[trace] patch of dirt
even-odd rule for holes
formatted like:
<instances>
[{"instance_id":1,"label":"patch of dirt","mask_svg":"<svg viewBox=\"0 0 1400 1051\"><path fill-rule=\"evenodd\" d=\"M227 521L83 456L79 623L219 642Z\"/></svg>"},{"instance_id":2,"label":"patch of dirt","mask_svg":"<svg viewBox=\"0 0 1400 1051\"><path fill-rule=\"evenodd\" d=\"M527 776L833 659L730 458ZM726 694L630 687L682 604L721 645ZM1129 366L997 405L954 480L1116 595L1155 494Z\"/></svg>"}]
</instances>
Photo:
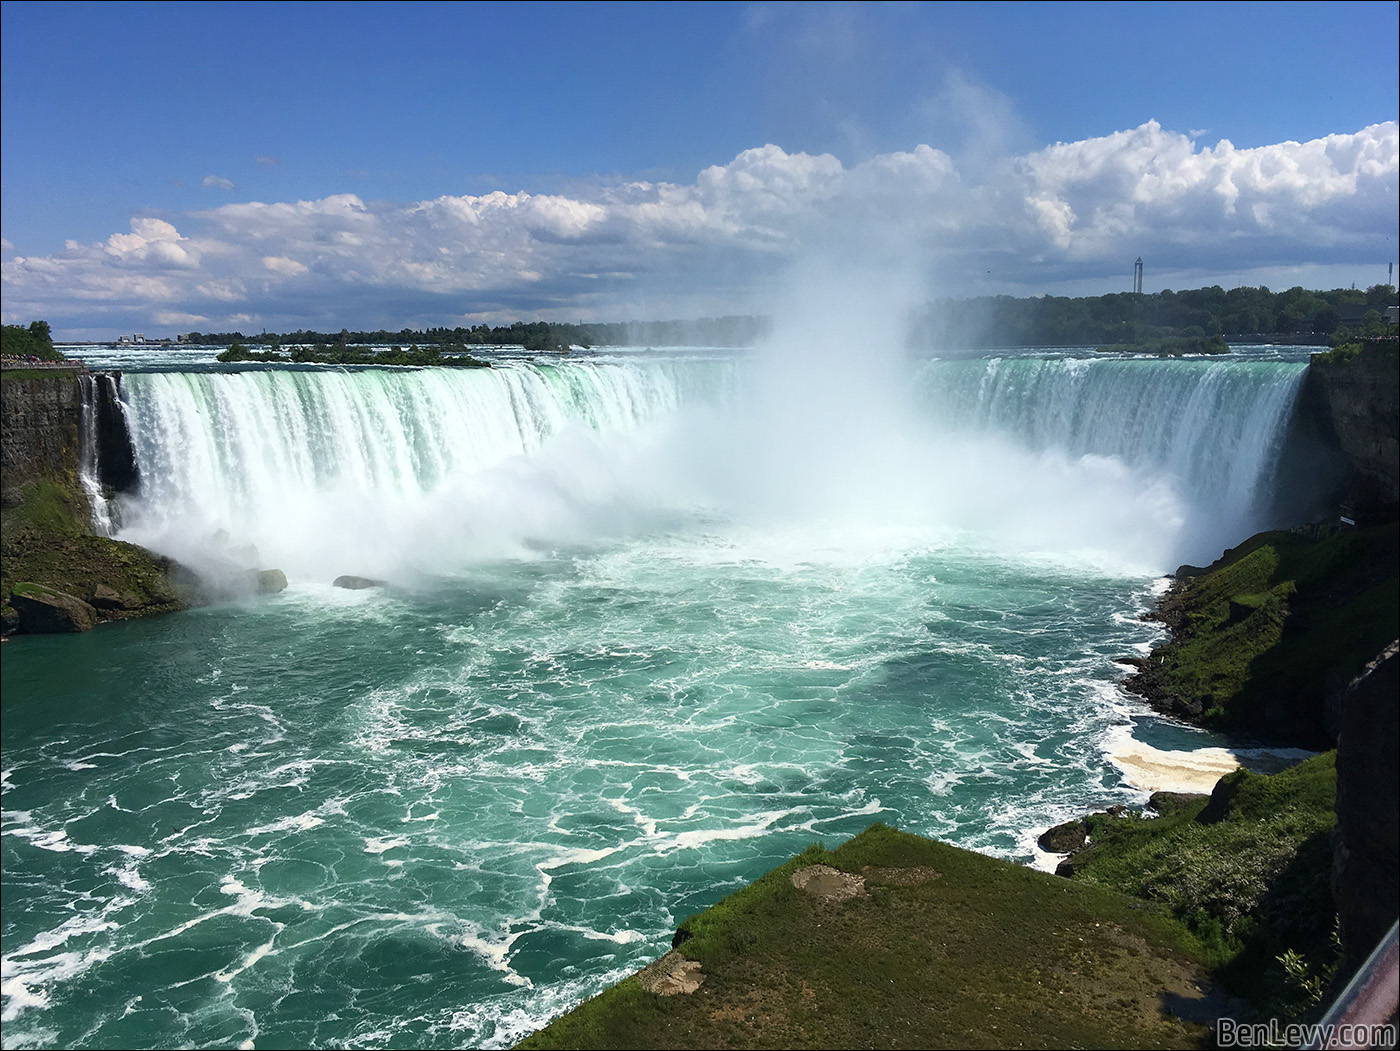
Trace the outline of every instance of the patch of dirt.
<instances>
[{"instance_id":1,"label":"patch of dirt","mask_svg":"<svg viewBox=\"0 0 1400 1051\"><path fill-rule=\"evenodd\" d=\"M857 897L869 898L865 888L865 877L844 872L829 866L820 864L805 867L794 872L790 878L793 886L824 904L838 904Z\"/></svg>"},{"instance_id":2,"label":"patch of dirt","mask_svg":"<svg viewBox=\"0 0 1400 1051\"><path fill-rule=\"evenodd\" d=\"M664 996L695 993L704 980L705 976L698 961L689 960L678 951L673 949L643 969L638 975L638 980L644 989L657 995Z\"/></svg>"},{"instance_id":3,"label":"patch of dirt","mask_svg":"<svg viewBox=\"0 0 1400 1051\"><path fill-rule=\"evenodd\" d=\"M914 886L939 878L941 874L933 868L926 866L902 867L889 867L865 866L862 870L867 881L873 884L899 886Z\"/></svg>"}]
</instances>

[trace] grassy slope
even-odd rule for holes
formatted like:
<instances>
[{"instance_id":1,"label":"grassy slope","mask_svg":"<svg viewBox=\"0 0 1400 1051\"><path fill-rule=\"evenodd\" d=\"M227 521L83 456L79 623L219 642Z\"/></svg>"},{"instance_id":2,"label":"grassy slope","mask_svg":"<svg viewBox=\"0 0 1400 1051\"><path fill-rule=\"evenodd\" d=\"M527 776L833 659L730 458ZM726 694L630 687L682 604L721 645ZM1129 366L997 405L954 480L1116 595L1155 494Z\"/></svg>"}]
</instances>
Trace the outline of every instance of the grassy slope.
<instances>
[{"instance_id":1,"label":"grassy slope","mask_svg":"<svg viewBox=\"0 0 1400 1051\"><path fill-rule=\"evenodd\" d=\"M68 448L63 461L43 469L37 477L7 478L3 511L0 515L0 597L7 622L12 616L9 600L13 590L25 584L35 584L89 601L99 583L117 593L131 609L99 609L101 621L125 619L185 608L188 604L173 587L167 573L171 564L134 545L92 535L88 502L77 480L76 449ZM56 370L6 370L0 375L6 383L22 379L37 379L47 383L73 383L72 373Z\"/></svg>"},{"instance_id":2,"label":"grassy slope","mask_svg":"<svg viewBox=\"0 0 1400 1051\"><path fill-rule=\"evenodd\" d=\"M12 590L25 583L39 584L88 601L100 582L128 599L130 605L142 607L138 610L102 610L99 615L107 621L182 609L186 604L172 587L166 575L164 563L137 546L89 534L86 501L68 485L47 478L24 483L17 506L5 508L0 526L0 594L7 608Z\"/></svg>"},{"instance_id":3,"label":"grassy slope","mask_svg":"<svg viewBox=\"0 0 1400 1051\"><path fill-rule=\"evenodd\" d=\"M625 980L528 1038L521 1047L1139 1047L1200 1046L1205 1030L1162 1013L1162 1003L1170 994L1194 996L1201 951L1186 929L1148 904L1104 887L1070 881L876 825L832 853L817 846L682 925L694 935L679 951L701 963L707 978L695 994L661 997L643 990L635 978ZM797 868L817 862L860 874L867 867L933 869L938 877L910 886L892 882L888 872L866 871L870 898L823 905L793 887L788 878Z\"/></svg>"},{"instance_id":4,"label":"grassy slope","mask_svg":"<svg viewBox=\"0 0 1400 1051\"><path fill-rule=\"evenodd\" d=\"M1332 935L1336 912L1329 884L1336 789L1335 753L1327 752L1271 777L1240 770L1222 779L1209 801L1202 799L1160 819L1095 815L1089 819L1091 846L1075 856L1074 879L1113 888L1164 904L1202 940L1225 984L1264 1013L1294 1018L1311 1006L1304 991L1278 958L1291 949L1314 974L1328 976L1338 959Z\"/></svg>"},{"instance_id":5,"label":"grassy slope","mask_svg":"<svg viewBox=\"0 0 1400 1051\"><path fill-rule=\"evenodd\" d=\"M1186 579L1163 604L1162 614L1173 629L1173 640L1154 651L1143 674L1129 684L1175 714L1184 714L1216 727L1323 749L1331 744L1324 712L1325 699L1343 688L1400 630L1400 585L1397 581L1397 530L1393 523L1314 541L1289 532L1260 533L1229 552L1207 570Z\"/></svg>"}]
</instances>

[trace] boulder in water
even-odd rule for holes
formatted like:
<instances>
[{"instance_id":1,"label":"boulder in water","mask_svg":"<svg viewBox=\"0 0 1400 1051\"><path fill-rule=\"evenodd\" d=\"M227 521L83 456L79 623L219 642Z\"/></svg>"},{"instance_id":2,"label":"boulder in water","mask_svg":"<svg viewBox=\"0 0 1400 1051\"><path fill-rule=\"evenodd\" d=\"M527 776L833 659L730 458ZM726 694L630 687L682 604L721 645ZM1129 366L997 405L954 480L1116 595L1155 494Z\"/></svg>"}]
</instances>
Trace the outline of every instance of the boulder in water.
<instances>
[{"instance_id":1,"label":"boulder in water","mask_svg":"<svg viewBox=\"0 0 1400 1051\"><path fill-rule=\"evenodd\" d=\"M256 572L256 584L259 594L275 594L287 588L287 579L284 572L279 569L270 569Z\"/></svg>"},{"instance_id":2,"label":"boulder in water","mask_svg":"<svg viewBox=\"0 0 1400 1051\"><path fill-rule=\"evenodd\" d=\"M13 589L10 601L18 616L20 631L35 634L84 632L94 627L98 619L97 612L92 605L72 595L32 583L19 583Z\"/></svg>"},{"instance_id":3,"label":"boulder in water","mask_svg":"<svg viewBox=\"0 0 1400 1051\"><path fill-rule=\"evenodd\" d=\"M386 586L386 581L352 575L343 575L336 578L333 582L334 587L356 590Z\"/></svg>"},{"instance_id":4,"label":"boulder in water","mask_svg":"<svg viewBox=\"0 0 1400 1051\"><path fill-rule=\"evenodd\" d=\"M1050 853L1070 853L1085 846L1087 839L1087 827L1084 821L1077 819L1052 827L1040 835L1038 842L1041 848Z\"/></svg>"}]
</instances>

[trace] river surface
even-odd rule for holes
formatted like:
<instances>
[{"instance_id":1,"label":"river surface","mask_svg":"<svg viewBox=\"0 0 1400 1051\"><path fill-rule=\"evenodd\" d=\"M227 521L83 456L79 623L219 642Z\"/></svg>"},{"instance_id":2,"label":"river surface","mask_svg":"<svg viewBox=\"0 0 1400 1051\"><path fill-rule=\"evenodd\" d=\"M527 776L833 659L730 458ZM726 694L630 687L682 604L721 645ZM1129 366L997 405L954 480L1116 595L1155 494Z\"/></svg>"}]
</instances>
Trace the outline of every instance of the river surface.
<instances>
[{"instance_id":1,"label":"river surface","mask_svg":"<svg viewBox=\"0 0 1400 1051\"><path fill-rule=\"evenodd\" d=\"M1030 863L1037 831L1089 808L1144 800L1111 760L1127 733L1167 749L1220 743L1146 715L1121 689L1117 657L1147 651L1159 632L1138 618L1178 561L1207 561L1267 518L1265 492L1303 365L1299 355L1263 349L1227 360L1132 361L1061 352L902 363L874 382L830 367L775 382L765 363L723 352L617 353L549 363L505 356L495 370L217 370L195 349L173 366L156 351L91 349L93 364L119 368L143 486L114 507L119 533L236 581L247 568L283 568L288 589L71 637L24 637L5 643L3 666L3 1046L380 1047L505 1046L663 952L677 923L819 839L834 845L875 821ZM330 586L341 572L386 579L388 586L355 591Z\"/></svg>"}]
</instances>

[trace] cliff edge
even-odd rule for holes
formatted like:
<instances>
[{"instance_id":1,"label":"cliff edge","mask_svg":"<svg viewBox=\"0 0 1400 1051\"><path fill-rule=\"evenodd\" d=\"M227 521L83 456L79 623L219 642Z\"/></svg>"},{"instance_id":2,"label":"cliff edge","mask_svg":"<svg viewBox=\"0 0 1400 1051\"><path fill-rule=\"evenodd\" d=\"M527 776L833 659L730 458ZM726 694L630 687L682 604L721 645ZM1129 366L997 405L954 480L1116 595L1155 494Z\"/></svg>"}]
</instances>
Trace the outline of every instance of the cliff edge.
<instances>
[{"instance_id":1,"label":"cliff edge","mask_svg":"<svg viewBox=\"0 0 1400 1051\"><path fill-rule=\"evenodd\" d=\"M68 362L12 367L8 361L0 376L0 591L3 634L84 631L100 623L183 609L191 604L195 577L176 563L133 545L93 534L91 505L79 478L82 438L84 385L92 386L90 372L79 363Z\"/></svg>"}]
</instances>

